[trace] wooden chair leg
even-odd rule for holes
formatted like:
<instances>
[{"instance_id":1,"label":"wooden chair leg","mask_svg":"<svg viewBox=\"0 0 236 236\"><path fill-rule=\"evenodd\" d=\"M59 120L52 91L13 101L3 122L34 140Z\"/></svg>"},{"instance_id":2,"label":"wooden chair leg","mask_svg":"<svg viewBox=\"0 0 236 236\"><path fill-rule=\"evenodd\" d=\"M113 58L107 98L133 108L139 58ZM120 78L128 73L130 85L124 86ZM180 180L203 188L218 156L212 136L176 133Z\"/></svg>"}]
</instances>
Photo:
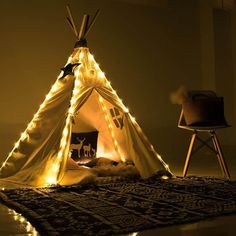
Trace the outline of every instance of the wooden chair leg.
<instances>
[{"instance_id":1,"label":"wooden chair leg","mask_svg":"<svg viewBox=\"0 0 236 236\"><path fill-rule=\"evenodd\" d=\"M221 170L223 174L224 177L225 175L225 171L222 161L221 157L220 157L216 142L214 137L214 133L212 132L211 131L211 136L212 142L214 146L216 155L217 155L217 157Z\"/></svg>"},{"instance_id":2,"label":"wooden chair leg","mask_svg":"<svg viewBox=\"0 0 236 236\"><path fill-rule=\"evenodd\" d=\"M187 173L189 166L191 156L193 149L194 144L196 137L196 135L198 134L194 133L191 138L191 139L187 155L184 168L183 173L183 177L185 177Z\"/></svg>"},{"instance_id":3,"label":"wooden chair leg","mask_svg":"<svg viewBox=\"0 0 236 236\"><path fill-rule=\"evenodd\" d=\"M224 157L223 154L220 144L215 132L213 132L213 139L214 139L217 151L217 156L219 156L219 158L221 161L224 172L224 174L229 180L230 178L230 176L228 168Z\"/></svg>"}]
</instances>

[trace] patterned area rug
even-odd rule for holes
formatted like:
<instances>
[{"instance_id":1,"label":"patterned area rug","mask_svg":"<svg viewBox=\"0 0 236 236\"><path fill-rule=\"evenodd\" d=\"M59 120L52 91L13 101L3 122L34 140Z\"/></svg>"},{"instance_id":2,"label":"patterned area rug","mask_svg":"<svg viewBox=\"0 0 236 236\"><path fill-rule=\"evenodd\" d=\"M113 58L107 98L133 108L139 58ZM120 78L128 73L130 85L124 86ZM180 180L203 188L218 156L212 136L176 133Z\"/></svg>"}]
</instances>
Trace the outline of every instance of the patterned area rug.
<instances>
[{"instance_id":1,"label":"patterned area rug","mask_svg":"<svg viewBox=\"0 0 236 236\"><path fill-rule=\"evenodd\" d=\"M110 183L100 183L84 186L57 187L51 188L23 189L12 189L1 191L0 196L1 201L24 215L37 229L43 235L108 235L121 234L177 224L197 221L211 217L225 214L236 213L236 182L210 178L189 177L184 179L180 178L175 178L167 180L162 180L155 177L145 180L126 180Z\"/></svg>"}]
</instances>

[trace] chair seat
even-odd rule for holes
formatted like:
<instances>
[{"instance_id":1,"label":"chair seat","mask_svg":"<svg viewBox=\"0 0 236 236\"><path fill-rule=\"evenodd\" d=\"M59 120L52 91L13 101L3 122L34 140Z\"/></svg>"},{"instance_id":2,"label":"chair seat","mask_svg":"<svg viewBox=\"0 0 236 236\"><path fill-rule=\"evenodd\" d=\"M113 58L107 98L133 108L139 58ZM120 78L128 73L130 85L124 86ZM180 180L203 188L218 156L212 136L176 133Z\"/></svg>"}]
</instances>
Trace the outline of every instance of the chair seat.
<instances>
[{"instance_id":1,"label":"chair seat","mask_svg":"<svg viewBox=\"0 0 236 236\"><path fill-rule=\"evenodd\" d=\"M232 126L228 125L224 124L225 125L209 126L192 126L182 125L178 125L178 127L184 129L194 131L194 130L197 131L204 131L202 132L210 131L218 129L227 128Z\"/></svg>"}]
</instances>

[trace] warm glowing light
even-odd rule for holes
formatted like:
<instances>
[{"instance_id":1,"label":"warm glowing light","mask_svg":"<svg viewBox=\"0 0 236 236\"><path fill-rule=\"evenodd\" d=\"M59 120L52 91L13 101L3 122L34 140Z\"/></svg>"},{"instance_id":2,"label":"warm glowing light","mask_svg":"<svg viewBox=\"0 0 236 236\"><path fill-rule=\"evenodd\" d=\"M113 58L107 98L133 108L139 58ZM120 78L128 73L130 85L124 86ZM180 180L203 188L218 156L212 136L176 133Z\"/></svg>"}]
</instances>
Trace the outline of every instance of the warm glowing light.
<instances>
[{"instance_id":1,"label":"warm glowing light","mask_svg":"<svg viewBox=\"0 0 236 236\"><path fill-rule=\"evenodd\" d=\"M134 232L128 235L132 236L137 236L138 234L138 232Z\"/></svg>"},{"instance_id":2,"label":"warm glowing light","mask_svg":"<svg viewBox=\"0 0 236 236\"><path fill-rule=\"evenodd\" d=\"M91 54L89 54L88 57L90 61L94 61L94 56Z\"/></svg>"},{"instance_id":3,"label":"warm glowing light","mask_svg":"<svg viewBox=\"0 0 236 236\"><path fill-rule=\"evenodd\" d=\"M32 121L27 125L27 129L34 129L36 126L36 124Z\"/></svg>"},{"instance_id":4,"label":"warm glowing light","mask_svg":"<svg viewBox=\"0 0 236 236\"><path fill-rule=\"evenodd\" d=\"M131 120L132 122L136 122L136 121L135 117L131 116Z\"/></svg>"},{"instance_id":5,"label":"warm glowing light","mask_svg":"<svg viewBox=\"0 0 236 236\"><path fill-rule=\"evenodd\" d=\"M22 132L24 133L21 133L21 139L24 140L28 138L28 134L26 132Z\"/></svg>"},{"instance_id":6,"label":"warm glowing light","mask_svg":"<svg viewBox=\"0 0 236 236\"><path fill-rule=\"evenodd\" d=\"M34 113L33 119L38 119L38 113L36 113L35 115Z\"/></svg>"},{"instance_id":7,"label":"warm glowing light","mask_svg":"<svg viewBox=\"0 0 236 236\"><path fill-rule=\"evenodd\" d=\"M58 85L56 84L54 84L51 89L51 90L53 93L57 91L58 89Z\"/></svg>"},{"instance_id":8,"label":"warm glowing light","mask_svg":"<svg viewBox=\"0 0 236 236\"><path fill-rule=\"evenodd\" d=\"M77 67L74 71L74 73L75 77L79 77L80 73L80 71Z\"/></svg>"},{"instance_id":9,"label":"warm glowing light","mask_svg":"<svg viewBox=\"0 0 236 236\"><path fill-rule=\"evenodd\" d=\"M2 191L6 190L4 189L6 188L1 188Z\"/></svg>"},{"instance_id":10,"label":"warm glowing light","mask_svg":"<svg viewBox=\"0 0 236 236\"><path fill-rule=\"evenodd\" d=\"M57 183L56 178L55 176L49 176L51 177L47 177L47 183L53 185L51 184L56 184Z\"/></svg>"},{"instance_id":11,"label":"warm glowing light","mask_svg":"<svg viewBox=\"0 0 236 236\"><path fill-rule=\"evenodd\" d=\"M2 167L5 167L6 166L6 162L5 161L2 165ZM9 153L9 155L10 155L10 154Z\"/></svg>"},{"instance_id":12,"label":"warm glowing light","mask_svg":"<svg viewBox=\"0 0 236 236\"><path fill-rule=\"evenodd\" d=\"M101 103L103 100L103 99L100 95L99 100ZM103 107L104 107L104 106L103 105Z\"/></svg>"},{"instance_id":13,"label":"warm glowing light","mask_svg":"<svg viewBox=\"0 0 236 236\"><path fill-rule=\"evenodd\" d=\"M75 88L73 90L73 95L77 95L79 92L79 90Z\"/></svg>"},{"instance_id":14,"label":"warm glowing light","mask_svg":"<svg viewBox=\"0 0 236 236\"><path fill-rule=\"evenodd\" d=\"M98 73L98 77L100 78L104 78L105 76L104 72L100 71Z\"/></svg>"},{"instance_id":15,"label":"warm glowing light","mask_svg":"<svg viewBox=\"0 0 236 236\"><path fill-rule=\"evenodd\" d=\"M84 57L84 53L82 51L79 55L79 59L82 60Z\"/></svg>"},{"instance_id":16,"label":"warm glowing light","mask_svg":"<svg viewBox=\"0 0 236 236\"><path fill-rule=\"evenodd\" d=\"M74 98L72 98L70 103L72 104L72 105L76 103L76 99Z\"/></svg>"},{"instance_id":17,"label":"warm glowing light","mask_svg":"<svg viewBox=\"0 0 236 236\"><path fill-rule=\"evenodd\" d=\"M15 143L14 148L19 148L19 141Z\"/></svg>"},{"instance_id":18,"label":"warm glowing light","mask_svg":"<svg viewBox=\"0 0 236 236\"><path fill-rule=\"evenodd\" d=\"M46 100L48 100L52 97L50 93L46 95Z\"/></svg>"},{"instance_id":19,"label":"warm glowing light","mask_svg":"<svg viewBox=\"0 0 236 236\"><path fill-rule=\"evenodd\" d=\"M81 83L79 79L76 79L75 81L75 85L77 88L81 86Z\"/></svg>"},{"instance_id":20,"label":"warm glowing light","mask_svg":"<svg viewBox=\"0 0 236 236\"><path fill-rule=\"evenodd\" d=\"M43 109L45 107L45 103L43 103L40 105L40 109Z\"/></svg>"},{"instance_id":21,"label":"warm glowing light","mask_svg":"<svg viewBox=\"0 0 236 236\"><path fill-rule=\"evenodd\" d=\"M28 222L26 226L26 231L29 232L30 232L32 227L31 226Z\"/></svg>"},{"instance_id":22,"label":"warm glowing light","mask_svg":"<svg viewBox=\"0 0 236 236\"><path fill-rule=\"evenodd\" d=\"M68 111L69 111L69 113L73 114L74 112L74 110L71 106Z\"/></svg>"},{"instance_id":23,"label":"warm glowing light","mask_svg":"<svg viewBox=\"0 0 236 236\"><path fill-rule=\"evenodd\" d=\"M62 141L61 142L61 146L64 148L66 145L67 144L65 140L64 140Z\"/></svg>"},{"instance_id":24,"label":"warm glowing light","mask_svg":"<svg viewBox=\"0 0 236 236\"><path fill-rule=\"evenodd\" d=\"M125 113L129 113L129 109L127 107L123 107L125 108L123 109Z\"/></svg>"},{"instance_id":25,"label":"warm glowing light","mask_svg":"<svg viewBox=\"0 0 236 236\"><path fill-rule=\"evenodd\" d=\"M95 69L98 69L96 70L100 69L99 64L97 63L95 63Z\"/></svg>"},{"instance_id":26,"label":"warm glowing light","mask_svg":"<svg viewBox=\"0 0 236 236\"><path fill-rule=\"evenodd\" d=\"M53 171L56 172L59 170L59 165L55 163L54 163L52 167Z\"/></svg>"},{"instance_id":27,"label":"warm glowing light","mask_svg":"<svg viewBox=\"0 0 236 236\"><path fill-rule=\"evenodd\" d=\"M34 229L33 228L32 236L37 236L38 234L36 230Z\"/></svg>"},{"instance_id":28,"label":"warm glowing light","mask_svg":"<svg viewBox=\"0 0 236 236\"><path fill-rule=\"evenodd\" d=\"M170 179L169 178L169 177L165 175L164 175L160 178L164 180Z\"/></svg>"},{"instance_id":29,"label":"warm glowing light","mask_svg":"<svg viewBox=\"0 0 236 236\"><path fill-rule=\"evenodd\" d=\"M73 59L72 56L69 56L67 63L67 64L71 63L72 59Z\"/></svg>"},{"instance_id":30,"label":"warm glowing light","mask_svg":"<svg viewBox=\"0 0 236 236\"><path fill-rule=\"evenodd\" d=\"M62 151L61 150L58 154L58 158L61 159L63 155Z\"/></svg>"},{"instance_id":31,"label":"warm glowing light","mask_svg":"<svg viewBox=\"0 0 236 236\"><path fill-rule=\"evenodd\" d=\"M59 79L65 74L63 73L65 72L61 71L57 78L58 79Z\"/></svg>"}]
</instances>

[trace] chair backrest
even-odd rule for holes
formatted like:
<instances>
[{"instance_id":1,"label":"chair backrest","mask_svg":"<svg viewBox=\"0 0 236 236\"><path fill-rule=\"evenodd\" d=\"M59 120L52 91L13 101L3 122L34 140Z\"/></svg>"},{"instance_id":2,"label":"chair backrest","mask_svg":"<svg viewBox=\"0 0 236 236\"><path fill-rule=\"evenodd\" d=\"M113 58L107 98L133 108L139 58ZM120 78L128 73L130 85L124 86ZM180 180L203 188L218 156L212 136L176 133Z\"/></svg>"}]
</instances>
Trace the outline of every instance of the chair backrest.
<instances>
[{"instance_id":1,"label":"chair backrest","mask_svg":"<svg viewBox=\"0 0 236 236\"><path fill-rule=\"evenodd\" d=\"M228 127L227 123L224 116L224 104L223 97L218 97L215 92L207 90L203 90L199 91L189 91L187 99L182 103L182 109L180 117L178 126L181 128L200 129L211 128L213 129L219 127L223 128L224 127Z\"/></svg>"}]
</instances>

